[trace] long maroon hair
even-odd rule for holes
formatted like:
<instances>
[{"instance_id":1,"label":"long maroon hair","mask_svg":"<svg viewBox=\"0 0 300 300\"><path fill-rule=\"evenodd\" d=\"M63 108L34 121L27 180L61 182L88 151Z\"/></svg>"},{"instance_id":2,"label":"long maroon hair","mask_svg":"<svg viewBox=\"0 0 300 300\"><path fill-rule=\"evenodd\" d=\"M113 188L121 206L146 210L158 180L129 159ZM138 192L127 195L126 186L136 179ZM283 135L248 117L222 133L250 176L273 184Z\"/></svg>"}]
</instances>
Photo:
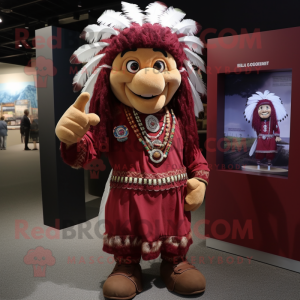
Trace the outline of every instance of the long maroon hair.
<instances>
[{"instance_id":1,"label":"long maroon hair","mask_svg":"<svg viewBox=\"0 0 300 300\"><path fill-rule=\"evenodd\" d=\"M179 35L172 33L170 29L157 24L152 25L147 23L141 26L137 24L133 24L130 28L127 28L120 32L118 36L114 36L110 39L104 40L110 44L99 53L107 53L101 61L101 65L106 64L111 66L114 60L119 53L127 49L138 48L158 48L163 49L168 52L174 57L178 69L183 68L183 61L187 58L183 50L183 46L178 40L179 37L184 35ZM172 108L178 121L181 132L184 142L184 161L187 166L192 162L192 155L194 146L199 147L199 145L192 93L189 85L187 72L181 72L181 84L169 104L170 108ZM119 102L114 95L110 87L110 80L109 80L111 69L107 68L103 68L98 77L94 90L90 105L89 112L99 114L101 121L97 126L91 128L91 131L97 135L100 143L105 143L106 139L112 136L112 121L115 113L117 113L116 106Z\"/></svg>"},{"instance_id":2,"label":"long maroon hair","mask_svg":"<svg viewBox=\"0 0 300 300\"><path fill-rule=\"evenodd\" d=\"M266 99L264 100L260 100L257 104L255 108L253 113L252 126L255 131L259 134L261 119L258 113L258 110L259 106L264 105L269 105L271 108L271 122L270 127L271 133L276 130L277 121L276 116L276 111L271 101Z\"/></svg>"}]
</instances>

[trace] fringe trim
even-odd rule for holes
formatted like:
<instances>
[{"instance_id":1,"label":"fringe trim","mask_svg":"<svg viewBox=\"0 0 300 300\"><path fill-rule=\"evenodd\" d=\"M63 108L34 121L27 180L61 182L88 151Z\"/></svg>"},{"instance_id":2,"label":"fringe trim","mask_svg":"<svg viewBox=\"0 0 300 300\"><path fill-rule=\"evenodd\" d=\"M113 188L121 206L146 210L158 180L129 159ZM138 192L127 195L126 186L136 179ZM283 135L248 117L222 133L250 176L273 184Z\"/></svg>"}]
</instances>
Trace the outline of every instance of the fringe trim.
<instances>
[{"instance_id":1,"label":"fringe trim","mask_svg":"<svg viewBox=\"0 0 300 300\"><path fill-rule=\"evenodd\" d=\"M142 185L143 186L136 184L131 184L131 188L130 185L130 184L125 185L125 184L112 183L111 181L110 187L113 189L119 188L120 189L136 190L143 191L147 191L160 192L167 191L172 189L181 187L186 185L186 181L179 183L173 183L172 182L173 186L169 185L163 186L156 186L156 189L151 189L150 187Z\"/></svg>"},{"instance_id":2,"label":"fringe trim","mask_svg":"<svg viewBox=\"0 0 300 300\"><path fill-rule=\"evenodd\" d=\"M200 170L193 172L193 177L197 177L197 178L201 179L207 183L209 182L209 171L203 170Z\"/></svg>"},{"instance_id":3,"label":"fringe trim","mask_svg":"<svg viewBox=\"0 0 300 300\"><path fill-rule=\"evenodd\" d=\"M187 235L183 236L162 236L156 241L151 242L145 241L138 237L129 235L125 236L110 236L107 234L104 235L103 242L103 251L112 254L116 256L133 255L141 255L144 260L148 260L157 258L161 252L164 252L172 255L179 256L183 256L188 252L189 247L192 243L192 235L190 231Z\"/></svg>"}]
</instances>

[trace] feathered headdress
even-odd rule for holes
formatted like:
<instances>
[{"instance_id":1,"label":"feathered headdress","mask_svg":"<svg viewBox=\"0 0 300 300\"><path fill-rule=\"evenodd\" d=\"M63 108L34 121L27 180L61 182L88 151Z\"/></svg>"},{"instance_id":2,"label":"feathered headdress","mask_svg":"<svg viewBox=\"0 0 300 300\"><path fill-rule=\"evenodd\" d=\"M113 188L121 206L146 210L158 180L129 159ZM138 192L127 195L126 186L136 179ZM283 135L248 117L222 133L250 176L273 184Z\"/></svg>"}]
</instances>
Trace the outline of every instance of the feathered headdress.
<instances>
[{"instance_id":1,"label":"feathered headdress","mask_svg":"<svg viewBox=\"0 0 300 300\"><path fill-rule=\"evenodd\" d=\"M264 102L263 100L268 100L266 104L270 103L268 101L270 101L275 109L277 121L281 121L285 119L288 116L281 100L279 97L267 90L265 90L264 93L258 91L250 97L248 99L244 113L244 117L249 123L253 121L253 115L254 111L258 104L263 106Z\"/></svg>"},{"instance_id":2,"label":"feathered headdress","mask_svg":"<svg viewBox=\"0 0 300 300\"><path fill-rule=\"evenodd\" d=\"M105 61L106 49L114 39L118 39L118 35L125 29L138 24L142 27L145 23L158 25L170 29L173 34L177 35L178 41L182 46L186 58L183 62L184 66L178 71L183 72L187 72L192 96L194 101L194 107L195 115L198 116L198 113L203 110L201 98L199 94L206 94L206 88L201 78L195 71L193 65L198 67L204 72L206 71L204 62L198 54L202 54L203 44L198 37L194 36L199 30L199 24L192 20L188 19L183 20L185 13L178 9L171 7L167 8L162 2L156 2L149 4L144 12L135 4L131 4L126 2L122 2L122 12L116 12L112 10L105 11L98 19L99 25L88 25L83 31L80 37L90 43L80 47L71 57L70 62L76 64L87 63L75 76L73 82L73 90L76 92L83 88L82 92L86 92L93 93L95 84L100 73L103 68L111 68L111 66L101 62ZM152 47L147 44L147 48Z\"/></svg>"}]
</instances>

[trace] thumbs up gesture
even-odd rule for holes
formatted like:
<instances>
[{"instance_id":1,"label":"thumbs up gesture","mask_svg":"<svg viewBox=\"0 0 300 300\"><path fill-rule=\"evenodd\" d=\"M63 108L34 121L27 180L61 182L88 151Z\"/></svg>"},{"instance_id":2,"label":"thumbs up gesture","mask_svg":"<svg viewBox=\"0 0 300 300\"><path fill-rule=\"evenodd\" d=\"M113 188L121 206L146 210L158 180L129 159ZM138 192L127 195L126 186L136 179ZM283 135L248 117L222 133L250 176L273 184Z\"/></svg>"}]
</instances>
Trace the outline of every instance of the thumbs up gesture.
<instances>
[{"instance_id":1,"label":"thumbs up gesture","mask_svg":"<svg viewBox=\"0 0 300 300\"><path fill-rule=\"evenodd\" d=\"M96 126L100 121L99 116L93 113L87 114L85 112L85 106L88 101L90 97L89 93L86 92L79 95L74 104L70 106L58 122L56 127L55 132L59 140L69 146L78 142L90 128L90 126Z\"/></svg>"}]
</instances>

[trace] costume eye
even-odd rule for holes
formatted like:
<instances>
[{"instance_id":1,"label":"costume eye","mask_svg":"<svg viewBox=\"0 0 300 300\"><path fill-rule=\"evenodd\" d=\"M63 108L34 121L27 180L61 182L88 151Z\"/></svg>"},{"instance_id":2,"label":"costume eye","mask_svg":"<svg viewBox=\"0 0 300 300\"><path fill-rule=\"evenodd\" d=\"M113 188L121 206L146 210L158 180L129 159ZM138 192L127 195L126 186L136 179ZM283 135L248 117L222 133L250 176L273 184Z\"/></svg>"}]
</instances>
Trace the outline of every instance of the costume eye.
<instances>
[{"instance_id":1,"label":"costume eye","mask_svg":"<svg viewBox=\"0 0 300 300\"><path fill-rule=\"evenodd\" d=\"M165 65L163 61L156 61L153 67L155 69L159 71L159 72L163 72L165 68Z\"/></svg>"},{"instance_id":2,"label":"costume eye","mask_svg":"<svg viewBox=\"0 0 300 300\"><path fill-rule=\"evenodd\" d=\"M128 61L126 66L127 70L131 73L137 73L139 70L139 65L137 61L131 60L132 61Z\"/></svg>"}]
</instances>

